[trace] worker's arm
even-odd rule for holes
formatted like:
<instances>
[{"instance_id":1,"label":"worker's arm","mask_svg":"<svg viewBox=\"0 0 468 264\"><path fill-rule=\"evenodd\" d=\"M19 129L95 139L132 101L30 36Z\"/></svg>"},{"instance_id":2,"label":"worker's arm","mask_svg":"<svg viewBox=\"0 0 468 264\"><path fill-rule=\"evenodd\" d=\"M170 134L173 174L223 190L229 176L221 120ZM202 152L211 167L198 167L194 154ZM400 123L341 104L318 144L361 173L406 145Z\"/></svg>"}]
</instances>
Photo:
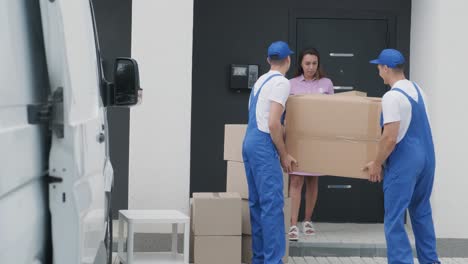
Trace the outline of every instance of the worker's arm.
<instances>
[{"instance_id":1,"label":"worker's arm","mask_svg":"<svg viewBox=\"0 0 468 264\"><path fill-rule=\"evenodd\" d=\"M364 169L369 171L370 181L373 182L381 182L382 178L381 172L383 164L393 151L396 145L397 141L398 134L400 126L400 121L396 122L392 122L384 125L384 130L381 138L379 142L377 156L375 160L367 164Z\"/></svg>"},{"instance_id":2,"label":"worker's arm","mask_svg":"<svg viewBox=\"0 0 468 264\"><path fill-rule=\"evenodd\" d=\"M375 160L376 163L381 166L393 151L396 145L397 141L398 134L400 127L400 122L398 121L399 122L395 122L389 123L384 125L384 130L381 139L379 143L378 152L377 156Z\"/></svg>"},{"instance_id":3,"label":"worker's arm","mask_svg":"<svg viewBox=\"0 0 468 264\"><path fill-rule=\"evenodd\" d=\"M268 124L270 132L270 135L275 145L281 160L282 167L289 173L293 170L293 165L297 165L297 161L291 156L287 152L285 143L284 138L284 131L283 127L281 123L281 118L284 108L281 104L274 101L271 102L269 121L268 119Z\"/></svg>"}]
</instances>

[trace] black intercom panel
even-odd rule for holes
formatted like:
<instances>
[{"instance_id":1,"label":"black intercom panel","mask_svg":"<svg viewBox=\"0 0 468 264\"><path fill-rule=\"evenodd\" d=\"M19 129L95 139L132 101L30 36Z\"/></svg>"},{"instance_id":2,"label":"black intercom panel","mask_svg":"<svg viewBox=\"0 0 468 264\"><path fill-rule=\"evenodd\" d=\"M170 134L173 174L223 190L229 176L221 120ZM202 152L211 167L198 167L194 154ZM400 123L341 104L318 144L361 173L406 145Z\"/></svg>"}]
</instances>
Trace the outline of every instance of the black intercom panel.
<instances>
[{"instance_id":1,"label":"black intercom panel","mask_svg":"<svg viewBox=\"0 0 468 264\"><path fill-rule=\"evenodd\" d=\"M259 72L259 65L237 64L231 64L230 71L230 88L235 90L246 89L251 89L254 85L258 78Z\"/></svg>"}]
</instances>

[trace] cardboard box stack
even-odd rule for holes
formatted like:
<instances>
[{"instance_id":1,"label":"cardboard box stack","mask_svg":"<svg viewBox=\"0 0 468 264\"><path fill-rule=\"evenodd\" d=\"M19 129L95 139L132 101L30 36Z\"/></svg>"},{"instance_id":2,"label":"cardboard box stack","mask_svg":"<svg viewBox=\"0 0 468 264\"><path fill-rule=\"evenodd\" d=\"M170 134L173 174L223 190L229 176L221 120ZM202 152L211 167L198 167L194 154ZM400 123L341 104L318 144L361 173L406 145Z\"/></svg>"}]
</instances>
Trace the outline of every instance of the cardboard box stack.
<instances>
[{"instance_id":1,"label":"cardboard box stack","mask_svg":"<svg viewBox=\"0 0 468 264\"><path fill-rule=\"evenodd\" d=\"M242 230L242 218L241 199L239 193L193 193L192 208L193 252L193 263L198 264L217 264L221 263L232 264L237 264L241 263L241 246L242 240L241 236Z\"/></svg>"},{"instance_id":2,"label":"cardboard box stack","mask_svg":"<svg viewBox=\"0 0 468 264\"><path fill-rule=\"evenodd\" d=\"M299 161L298 171L356 178L368 178L367 173L362 171L363 166L375 158L379 139L381 135L380 119L381 107L381 99L357 96L298 95L289 97L286 108L287 108L286 118L287 122L286 131L286 143L289 153Z\"/></svg>"},{"instance_id":3,"label":"cardboard box stack","mask_svg":"<svg viewBox=\"0 0 468 264\"><path fill-rule=\"evenodd\" d=\"M242 156L242 144L245 134L247 126L245 125L225 125L224 158L227 162L227 184L226 188L228 192L235 192L239 193L242 199L242 263L250 263L252 255L251 246L251 232L250 217L248 201L248 186ZM283 172L283 178L284 212L286 249L286 253L283 262L287 264L289 253L289 241L286 234L288 232L290 225L290 215L291 217L290 201L288 189L289 183L289 175Z\"/></svg>"}]
</instances>

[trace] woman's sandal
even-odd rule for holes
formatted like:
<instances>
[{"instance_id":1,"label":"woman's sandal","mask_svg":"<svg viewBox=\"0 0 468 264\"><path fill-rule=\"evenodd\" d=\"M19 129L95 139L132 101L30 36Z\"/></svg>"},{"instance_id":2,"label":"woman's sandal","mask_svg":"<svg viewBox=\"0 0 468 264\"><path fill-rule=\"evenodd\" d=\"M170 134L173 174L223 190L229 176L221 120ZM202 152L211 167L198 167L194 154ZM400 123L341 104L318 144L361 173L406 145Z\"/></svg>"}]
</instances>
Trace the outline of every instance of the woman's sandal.
<instances>
[{"instance_id":1,"label":"woman's sandal","mask_svg":"<svg viewBox=\"0 0 468 264\"><path fill-rule=\"evenodd\" d=\"M303 224L303 230L304 234L309 235L314 235L316 232L314 227L311 221L304 221Z\"/></svg>"},{"instance_id":2,"label":"woman's sandal","mask_svg":"<svg viewBox=\"0 0 468 264\"><path fill-rule=\"evenodd\" d=\"M290 241L298 241L299 237L299 231L297 227L298 226L291 226L289 230L288 236Z\"/></svg>"}]
</instances>

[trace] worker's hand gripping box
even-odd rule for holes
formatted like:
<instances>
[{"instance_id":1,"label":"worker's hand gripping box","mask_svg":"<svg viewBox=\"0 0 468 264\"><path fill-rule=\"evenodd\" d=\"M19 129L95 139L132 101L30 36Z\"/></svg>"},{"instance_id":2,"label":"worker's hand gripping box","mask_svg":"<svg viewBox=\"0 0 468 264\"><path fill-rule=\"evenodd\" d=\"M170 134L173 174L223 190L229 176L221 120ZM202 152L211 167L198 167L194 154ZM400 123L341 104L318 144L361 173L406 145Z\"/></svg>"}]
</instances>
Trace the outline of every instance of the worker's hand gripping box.
<instances>
[{"instance_id":1,"label":"worker's hand gripping box","mask_svg":"<svg viewBox=\"0 0 468 264\"><path fill-rule=\"evenodd\" d=\"M298 161L297 171L327 175L367 179L369 175L361 169L376 157L378 144L381 134L380 120L381 108L381 99L355 96L301 95L289 97L286 108L286 144L288 152Z\"/></svg>"}]
</instances>

